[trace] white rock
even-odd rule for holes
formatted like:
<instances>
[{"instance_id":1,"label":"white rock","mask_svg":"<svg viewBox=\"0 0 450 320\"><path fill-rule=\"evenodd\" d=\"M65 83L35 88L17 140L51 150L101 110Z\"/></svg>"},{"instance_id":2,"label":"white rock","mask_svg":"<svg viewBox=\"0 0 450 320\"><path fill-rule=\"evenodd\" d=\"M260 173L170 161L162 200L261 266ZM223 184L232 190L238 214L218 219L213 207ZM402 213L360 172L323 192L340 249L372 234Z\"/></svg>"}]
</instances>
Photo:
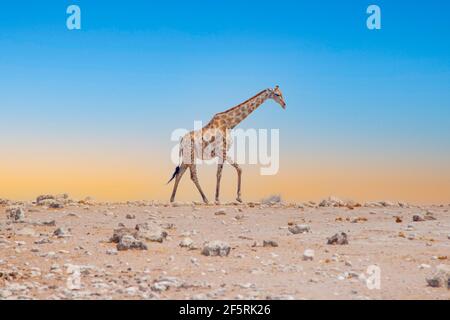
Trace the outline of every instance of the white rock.
<instances>
[{"instance_id":1,"label":"white rock","mask_svg":"<svg viewBox=\"0 0 450 320\"><path fill-rule=\"evenodd\" d=\"M125 235L123 236L122 236L118 244L117 245L117 250L121 251L125 250L134 249L143 250L147 250L147 247L145 243L134 238L133 236L129 235Z\"/></svg>"},{"instance_id":2,"label":"white rock","mask_svg":"<svg viewBox=\"0 0 450 320\"><path fill-rule=\"evenodd\" d=\"M108 249L107 251L106 249L106 254L111 255L117 255L118 253L117 249Z\"/></svg>"},{"instance_id":3,"label":"white rock","mask_svg":"<svg viewBox=\"0 0 450 320\"><path fill-rule=\"evenodd\" d=\"M182 286L183 284L178 278L172 277L162 277L155 281L151 287L151 290L156 291L165 291L172 287L177 288Z\"/></svg>"},{"instance_id":4,"label":"white rock","mask_svg":"<svg viewBox=\"0 0 450 320\"><path fill-rule=\"evenodd\" d=\"M297 224L293 226L289 226L288 229L292 234L298 234L310 232L310 227L307 225L302 225L304 224L299 225Z\"/></svg>"},{"instance_id":5,"label":"white rock","mask_svg":"<svg viewBox=\"0 0 450 320\"><path fill-rule=\"evenodd\" d=\"M129 295L136 295L138 291L138 288L134 287L129 287L125 289L125 292Z\"/></svg>"},{"instance_id":6,"label":"white rock","mask_svg":"<svg viewBox=\"0 0 450 320\"><path fill-rule=\"evenodd\" d=\"M154 223L142 223L144 224L140 224L136 225L135 229L137 230L137 238L142 239L144 239L150 241L158 242L162 243L164 239L166 239L168 233L160 227Z\"/></svg>"},{"instance_id":7,"label":"white rock","mask_svg":"<svg viewBox=\"0 0 450 320\"><path fill-rule=\"evenodd\" d=\"M303 257L302 257L304 261L312 261L314 258L314 254L315 256L314 250L310 249L306 249L303 254Z\"/></svg>"},{"instance_id":8,"label":"white rock","mask_svg":"<svg viewBox=\"0 0 450 320\"><path fill-rule=\"evenodd\" d=\"M282 199L280 195L271 195L261 200L261 203L267 205L269 205L278 204L282 202Z\"/></svg>"},{"instance_id":9,"label":"white rock","mask_svg":"<svg viewBox=\"0 0 450 320\"><path fill-rule=\"evenodd\" d=\"M216 240L216 241L207 242L204 246L202 252L203 255L208 256L227 256L230 252L231 248L228 243L221 241Z\"/></svg>"},{"instance_id":10,"label":"white rock","mask_svg":"<svg viewBox=\"0 0 450 320\"><path fill-rule=\"evenodd\" d=\"M184 238L179 244L180 247L188 248L192 247L193 243L194 243L192 239L188 237Z\"/></svg>"},{"instance_id":11,"label":"white rock","mask_svg":"<svg viewBox=\"0 0 450 320\"><path fill-rule=\"evenodd\" d=\"M425 279L430 287L445 287L450 290L450 266L441 264L436 267L436 272L431 276Z\"/></svg>"},{"instance_id":12,"label":"white rock","mask_svg":"<svg viewBox=\"0 0 450 320\"><path fill-rule=\"evenodd\" d=\"M0 292L0 297L2 298L6 298L10 297L13 293L10 290L6 289L1 289Z\"/></svg>"},{"instance_id":13,"label":"white rock","mask_svg":"<svg viewBox=\"0 0 450 320\"><path fill-rule=\"evenodd\" d=\"M235 285L238 286L243 289L248 289L257 287L256 286L256 285L252 283L240 283Z\"/></svg>"}]
</instances>

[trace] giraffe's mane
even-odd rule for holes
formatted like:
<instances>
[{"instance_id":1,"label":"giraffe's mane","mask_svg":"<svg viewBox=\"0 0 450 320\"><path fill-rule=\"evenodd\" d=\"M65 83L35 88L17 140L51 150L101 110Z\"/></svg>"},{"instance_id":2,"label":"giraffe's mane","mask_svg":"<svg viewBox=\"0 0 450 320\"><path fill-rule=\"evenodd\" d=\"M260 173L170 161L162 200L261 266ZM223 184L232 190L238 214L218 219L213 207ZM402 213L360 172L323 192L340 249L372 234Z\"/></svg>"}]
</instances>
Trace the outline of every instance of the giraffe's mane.
<instances>
[{"instance_id":1,"label":"giraffe's mane","mask_svg":"<svg viewBox=\"0 0 450 320\"><path fill-rule=\"evenodd\" d=\"M269 89L265 89L263 90L252 97L241 103L237 105L222 112L216 113L219 114L223 114L233 110L240 107L245 104L252 100L263 93Z\"/></svg>"}]
</instances>

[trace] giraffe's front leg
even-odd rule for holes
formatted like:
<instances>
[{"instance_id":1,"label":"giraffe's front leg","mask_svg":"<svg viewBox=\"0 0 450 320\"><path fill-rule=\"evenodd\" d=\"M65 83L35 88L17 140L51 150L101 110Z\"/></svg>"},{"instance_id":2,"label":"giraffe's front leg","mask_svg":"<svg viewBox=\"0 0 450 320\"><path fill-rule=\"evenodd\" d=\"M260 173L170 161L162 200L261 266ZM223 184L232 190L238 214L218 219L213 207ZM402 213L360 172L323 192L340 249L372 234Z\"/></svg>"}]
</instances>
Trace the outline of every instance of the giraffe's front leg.
<instances>
[{"instance_id":1,"label":"giraffe's front leg","mask_svg":"<svg viewBox=\"0 0 450 320\"><path fill-rule=\"evenodd\" d=\"M241 195L241 180L242 170L240 166L232 160L229 158L227 158L227 161L236 169L238 177L237 190L237 196L236 200L239 202L242 202Z\"/></svg>"},{"instance_id":2,"label":"giraffe's front leg","mask_svg":"<svg viewBox=\"0 0 450 320\"><path fill-rule=\"evenodd\" d=\"M220 204L219 193L220 195L220 184L222 172L223 167L223 163L219 163L218 165L217 174L217 182L216 187L215 202L216 204Z\"/></svg>"}]
</instances>

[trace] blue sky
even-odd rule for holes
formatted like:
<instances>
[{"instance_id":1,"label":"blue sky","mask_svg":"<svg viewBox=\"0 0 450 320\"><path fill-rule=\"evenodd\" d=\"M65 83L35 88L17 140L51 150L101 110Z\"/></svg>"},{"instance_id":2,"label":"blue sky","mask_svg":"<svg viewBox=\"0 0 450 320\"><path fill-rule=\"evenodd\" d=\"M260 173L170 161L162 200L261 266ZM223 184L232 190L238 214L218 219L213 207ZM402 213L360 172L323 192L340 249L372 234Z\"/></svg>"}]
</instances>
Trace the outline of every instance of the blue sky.
<instances>
[{"instance_id":1,"label":"blue sky","mask_svg":"<svg viewBox=\"0 0 450 320\"><path fill-rule=\"evenodd\" d=\"M44 139L70 141L75 144L111 145L111 141L148 148L157 147L169 150L172 129L182 127L191 128L194 120L208 121L213 114L229 108L265 88L279 84L289 105L285 113L273 103L265 105L247 120L243 127L281 128L282 148L301 154L305 150L328 150L331 156L387 157L408 157L412 162L431 157L438 165L450 160L450 80L449 1L420 1L221 1L21 1L2 2L0 10L0 120L2 136L14 136L16 147ZM366 9L369 4L379 4L382 14L382 30L372 32L366 28ZM70 31L66 29L66 7L71 4L80 5L82 12L82 30Z\"/></svg>"}]
</instances>

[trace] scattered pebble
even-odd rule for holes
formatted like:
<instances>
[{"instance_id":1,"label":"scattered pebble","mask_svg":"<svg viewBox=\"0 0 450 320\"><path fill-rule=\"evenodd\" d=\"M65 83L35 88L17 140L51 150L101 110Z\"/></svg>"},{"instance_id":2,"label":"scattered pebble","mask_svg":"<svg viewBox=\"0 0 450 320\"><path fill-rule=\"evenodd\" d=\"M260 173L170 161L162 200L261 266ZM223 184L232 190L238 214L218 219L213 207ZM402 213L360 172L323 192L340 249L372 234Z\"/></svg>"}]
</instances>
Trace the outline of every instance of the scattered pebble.
<instances>
[{"instance_id":1,"label":"scattered pebble","mask_svg":"<svg viewBox=\"0 0 450 320\"><path fill-rule=\"evenodd\" d=\"M332 245L347 245L348 243L348 241L347 234L343 232L339 233L338 233L329 238L328 239L327 244Z\"/></svg>"},{"instance_id":2,"label":"scattered pebble","mask_svg":"<svg viewBox=\"0 0 450 320\"><path fill-rule=\"evenodd\" d=\"M53 233L53 235L59 237L57 238L71 237L70 230L60 227L61 228L57 228Z\"/></svg>"},{"instance_id":3,"label":"scattered pebble","mask_svg":"<svg viewBox=\"0 0 450 320\"><path fill-rule=\"evenodd\" d=\"M263 243L263 247L278 247L278 243L276 241L270 240L264 240Z\"/></svg>"},{"instance_id":4,"label":"scattered pebble","mask_svg":"<svg viewBox=\"0 0 450 320\"><path fill-rule=\"evenodd\" d=\"M183 283L177 278L175 277L163 277L156 280L155 280L151 287L151 290L160 292L168 290L170 288L177 288L181 287Z\"/></svg>"},{"instance_id":5,"label":"scattered pebble","mask_svg":"<svg viewBox=\"0 0 450 320\"><path fill-rule=\"evenodd\" d=\"M310 232L310 227L307 225L300 225L296 224L292 226L287 227L289 228L287 229L293 234L297 234L306 233Z\"/></svg>"},{"instance_id":6,"label":"scattered pebble","mask_svg":"<svg viewBox=\"0 0 450 320\"><path fill-rule=\"evenodd\" d=\"M226 215L226 210L224 209L220 209L213 214L217 215Z\"/></svg>"},{"instance_id":7,"label":"scattered pebble","mask_svg":"<svg viewBox=\"0 0 450 320\"><path fill-rule=\"evenodd\" d=\"M107 251L106 249L106 254L111 255L116 255L118 254L118 250L116 249L108 249Z\"/></svg>"},{"instance_id":8,"label":"scattered pebble","mask_svg":"<svg viewBox=\"0 0 450 320\"><path fill-rule=\"evenodd\" d=\"M315 256L314 250L310 249L306 249L303 254L302 260L303 259L305 261L312 261L314 258L314 254Z\"/></svg>"},{"instance_id":9,"label":"scattered pebble","mask_svg":"<svg viewBox=\"0 0 450 320\"><path fill-rule=\"evenodd\" d=\"M187 248L191 248L193 246L194 242L191 238L187 237L183 239L182 240L179 244L180 247Z\"/></svg>"}]
</instances>

